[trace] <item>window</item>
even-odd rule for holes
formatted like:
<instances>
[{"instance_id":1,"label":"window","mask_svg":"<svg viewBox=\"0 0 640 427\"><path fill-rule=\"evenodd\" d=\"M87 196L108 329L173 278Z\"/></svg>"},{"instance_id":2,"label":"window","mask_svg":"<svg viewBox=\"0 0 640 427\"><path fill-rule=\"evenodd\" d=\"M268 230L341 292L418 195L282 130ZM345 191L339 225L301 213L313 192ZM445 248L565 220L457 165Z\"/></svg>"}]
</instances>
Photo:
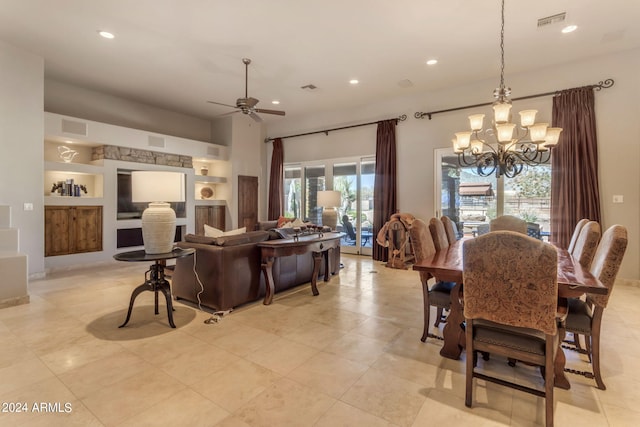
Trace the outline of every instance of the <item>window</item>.
<instances>
[{"instance_id":1,"label":"window","mask_svg":"<svg viewBox=\"0 0 640 427\"><path fill-rule=\"evenodd\" d=\"M534 166L526 166L520 174L513 178L497 178L493 175L488 177L479 176L474 167L463 167L458 164L457 156L448 149L436 150L436 180L439 190L439 200L436 200L436 211L452 219L465 234L471 234L477 231L478 226L489 223L491 219L501 215L513 215L540 227L542 235L549 231L550 225L551 165L545 164Z\"/></svg>"}]
</instances>

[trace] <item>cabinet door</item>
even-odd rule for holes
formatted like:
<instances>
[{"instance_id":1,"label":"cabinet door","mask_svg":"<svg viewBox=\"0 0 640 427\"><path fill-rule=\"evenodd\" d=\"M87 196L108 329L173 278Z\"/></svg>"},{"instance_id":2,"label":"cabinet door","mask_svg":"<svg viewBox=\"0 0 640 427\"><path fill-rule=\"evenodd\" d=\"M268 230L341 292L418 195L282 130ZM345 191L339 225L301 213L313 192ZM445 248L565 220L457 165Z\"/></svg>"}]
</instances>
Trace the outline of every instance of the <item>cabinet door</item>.
<instances>
[{"instance_id":1,"label":"cabinet door","mask_svg":"<svg viewBox=\"0 0 640 427\"><path fill-rule=\"evenodd\" d=\"M45 206L45 256L50 256L61 255L70 253L71 245L70 227L72 219L71 207L61 206Z\"/></svg>"},{"instance_id":2,"label":"cabinet door","mask_svg":"<svg viewBox=\"0 0 640 427\"><path fill-rule=\"evenodd\" d=\"M79 206L74 208L74 223L73 232L74 236L72 236L74 244L73 253L102 251L102 206Z\"/></svg>"},{"instance_id":3,"label":"cabinet door","mask_svg":"<svg viewBox=\"0 0 640 427\"><path fill-rule=\"evenodd\" d=\"M225 230L225 206L195 206L195 233L198 235L204 235L204 224L214 227L220 230Z\"/></svg>"}]
</instances>

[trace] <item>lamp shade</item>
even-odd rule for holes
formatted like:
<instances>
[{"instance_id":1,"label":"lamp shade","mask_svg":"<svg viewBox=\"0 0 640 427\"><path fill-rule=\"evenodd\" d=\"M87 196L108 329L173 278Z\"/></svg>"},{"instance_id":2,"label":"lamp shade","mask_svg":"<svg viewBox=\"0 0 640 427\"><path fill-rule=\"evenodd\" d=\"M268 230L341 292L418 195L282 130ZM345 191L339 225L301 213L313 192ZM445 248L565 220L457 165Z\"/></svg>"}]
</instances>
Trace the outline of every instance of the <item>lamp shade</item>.
<instances>
[{"instance_id":1,"label":"lamp shade","mask_svg":"<svg viewBox=\"0 0 640 427\"><path fill-rule=\"evenodd\" d=\"M332 208L341 206L341 192L337 191L318 191L317 196L317 205L321 207Z\"/></svg>"},{"instance_id":2,"label":"lamp shade","mask_svg":"<svg viewBox=\"0 0 640 427\"><path fill-rule=\"evenodd\" d=\"M142 230L145 252L149 254L160 254L167 253L172 251L176 227L176 214L167 202L179 202L185 200L185 174L177 172L157 171L134 171L132 175L132 202L150 202L148 208L142 213Z\"/></svg>"},{"instance_id":3,"label":"lamp shade","mask_svg":"<svg viewBox=\"0 0 640 427\"><path fill-rule=\"evenodd\" d=\"M141 202L180 202L185 201L185 175L179 172L159 171L133 171L131 175L132 177L132 201L136 203Z\"/></svg>"}]
</instances>

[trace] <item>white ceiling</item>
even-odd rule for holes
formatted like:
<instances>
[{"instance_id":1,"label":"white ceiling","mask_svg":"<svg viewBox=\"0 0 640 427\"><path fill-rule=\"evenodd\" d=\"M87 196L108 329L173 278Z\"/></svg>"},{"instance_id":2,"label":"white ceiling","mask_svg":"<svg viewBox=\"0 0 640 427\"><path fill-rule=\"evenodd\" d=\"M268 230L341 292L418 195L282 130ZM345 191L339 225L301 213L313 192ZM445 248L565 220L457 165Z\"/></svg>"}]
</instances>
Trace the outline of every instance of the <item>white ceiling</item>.
<instances>
[{"instance_id":1,"label":"white ceiling","mask_svg":"<svg viewBox=\"0 0 640 427\"><path fill-rule=\"evenodd\" d=\"M259 108L287 110L288 116L358 106L384 99L495 77L497 86L499 70L500 0L175 0L0 0L0 39L44 57L46 77L208 119L231 110L205 102L211 100L231 104L244 95L244 56L253 59L249 69L249 95L261 100ZM640 47L640 0L507 0L505 37L506 81L510 73ZM537 29L537 19L566 11L566 23L580 26L573 34L560 34L563 23ZM117 36L111 41L98 36L97 30L108 30ZM440 60L436 66L426 66L425 61L431 57ZM414 85L402 88L398 83L408 78ZM312 92L300 88L311 83L319 88ZM361 83L354 87L348 82L356 77ZM271 104L273 98L282 101L278 107ZM266 119L279 119L275 116L261 115Z\"/></svg>"}]
</instances>

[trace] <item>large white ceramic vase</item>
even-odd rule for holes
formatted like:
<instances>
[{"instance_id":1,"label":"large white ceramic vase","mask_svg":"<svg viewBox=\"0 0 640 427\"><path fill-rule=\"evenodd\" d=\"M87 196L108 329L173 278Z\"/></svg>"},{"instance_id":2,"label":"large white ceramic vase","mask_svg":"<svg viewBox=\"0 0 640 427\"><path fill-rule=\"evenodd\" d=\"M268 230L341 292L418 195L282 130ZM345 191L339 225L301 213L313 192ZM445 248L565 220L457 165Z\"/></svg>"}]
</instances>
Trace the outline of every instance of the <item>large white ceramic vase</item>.
<instances>
[{"instance_id":1,"label":"large white ceramic vase","mask_svg":"<svg viewBox=\"0 0 640 427\"><path fill-rule=\"evenodd\" d=\"M154 254L167 253L172 251L176 227L176 215L169 203L157 202L151 202L142 214L142 229L145 252L148 254Z\"/></svg>"}]
</instances>

